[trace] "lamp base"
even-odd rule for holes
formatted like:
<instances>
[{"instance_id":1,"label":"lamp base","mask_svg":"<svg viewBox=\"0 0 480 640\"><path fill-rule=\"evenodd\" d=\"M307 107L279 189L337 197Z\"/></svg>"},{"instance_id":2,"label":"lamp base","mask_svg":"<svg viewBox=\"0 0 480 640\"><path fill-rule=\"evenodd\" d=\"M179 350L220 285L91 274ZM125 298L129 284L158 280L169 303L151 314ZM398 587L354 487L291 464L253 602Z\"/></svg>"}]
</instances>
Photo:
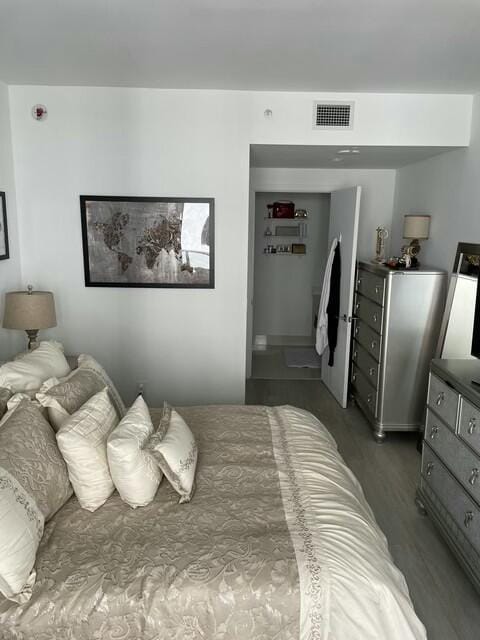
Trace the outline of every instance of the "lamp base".
<instances>
[{"instance_id":1,"label":"lamp base","mask_svg":"<svg viewBox=\"0 0 480 640\"><path fill-rule=\"evenodd\" d=\"M28 338L28 351L31 351L35 349L39 346L39 344L37 340L39 330L33 330L35 329L28 330L28 329L24 331L26 331Z\"/></svg>"}]
</instances>

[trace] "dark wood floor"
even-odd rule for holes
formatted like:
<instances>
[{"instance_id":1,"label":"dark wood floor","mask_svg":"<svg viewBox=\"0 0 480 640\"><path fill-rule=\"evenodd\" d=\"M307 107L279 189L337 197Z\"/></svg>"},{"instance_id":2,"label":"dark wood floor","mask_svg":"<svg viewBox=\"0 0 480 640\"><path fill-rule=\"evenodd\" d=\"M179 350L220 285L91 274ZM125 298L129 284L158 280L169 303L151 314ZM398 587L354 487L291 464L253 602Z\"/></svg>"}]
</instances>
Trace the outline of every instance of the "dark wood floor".
<instances>
[{"instance_id":1,"label":"dark wood floor","mask_svg":"<svg viewBox=\"0 0 480 640\"><path fill-rule=\"evenodd\" d=\"M480 640L480 598L428 517L420 516L414 504L415 492L420 470L420 456L416 449L416 434L388 434L385 444L377 445L372 438L369 426L357 408L352 406L343 411L319 380L247 380L247 403L271 405L289 404L309 410L321 420L335 438L341 454L362 485L368 501L380 526L387 537L391 552L397 565L404 573L417 614L426 626L429 640Z\"/></svg>"}]
</instances>

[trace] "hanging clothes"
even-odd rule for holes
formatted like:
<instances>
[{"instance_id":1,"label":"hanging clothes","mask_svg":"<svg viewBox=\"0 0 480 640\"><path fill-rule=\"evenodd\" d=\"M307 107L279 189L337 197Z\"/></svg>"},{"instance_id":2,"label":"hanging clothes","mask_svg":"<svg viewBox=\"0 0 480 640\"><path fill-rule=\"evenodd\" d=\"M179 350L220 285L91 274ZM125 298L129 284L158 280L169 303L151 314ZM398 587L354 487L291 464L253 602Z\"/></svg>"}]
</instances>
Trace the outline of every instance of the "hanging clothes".
<instances>
[{"instance_id":1,"label":"hanging clothes","mask_svg":"<svg viewBox=\"0 0 480 640\"><path fill-rule=\"evenodd\" d=\"M330 293L332 267L338 242L336 237L332 242L326 265L318 313L316 333L316 350L319 355L322 355L328 344L328 324L327 307L329 303Z\"/></svg>"},{"instance_id":2,"label":"hanging clothes","mask_svg":"<svg viewBox=\"0 0 480 640\"><path fill-rule=\"evenodd\" d=\"M328 319L328 326L327 333L328 337L329 355L328 366L334 366L334 355L337 344L338 331L340 308L340 295L341 273L341 263L340 244L337 243L334 254L331 271L329 300L326 311Z\"/></svg>"}]
</instances>

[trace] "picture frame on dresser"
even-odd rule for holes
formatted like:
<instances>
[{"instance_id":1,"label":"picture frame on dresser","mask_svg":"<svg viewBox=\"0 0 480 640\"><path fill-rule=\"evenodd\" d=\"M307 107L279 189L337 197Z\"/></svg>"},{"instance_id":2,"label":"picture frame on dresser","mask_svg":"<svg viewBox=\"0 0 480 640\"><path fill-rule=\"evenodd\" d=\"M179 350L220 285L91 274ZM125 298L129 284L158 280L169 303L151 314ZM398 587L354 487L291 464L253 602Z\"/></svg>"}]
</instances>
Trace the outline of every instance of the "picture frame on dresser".
<instances>
[{"instance_id":1,"label":"picture frame on dresser","mask_svg":"<svg viewBox=\"0 0 480 640\"><path fill-rule=\"evenodd\" d=\"M5 260L10 258L9 250L8 229L7 219L6 196L5 191L0 191L0 260Z\"/></svg>"},{"instance_id":2,"label":"picture frame on dresser","mask_svg":"<svg viewBox=\"0 0 480 640\"><path fill-rule=\"evenodd\" d=\"M85 283L86 287L187 288L206 289L215 287L215 273L214 202L214 198L166 197L95 196L81 195L80 201Z\"/></svg>"}]
</instances>

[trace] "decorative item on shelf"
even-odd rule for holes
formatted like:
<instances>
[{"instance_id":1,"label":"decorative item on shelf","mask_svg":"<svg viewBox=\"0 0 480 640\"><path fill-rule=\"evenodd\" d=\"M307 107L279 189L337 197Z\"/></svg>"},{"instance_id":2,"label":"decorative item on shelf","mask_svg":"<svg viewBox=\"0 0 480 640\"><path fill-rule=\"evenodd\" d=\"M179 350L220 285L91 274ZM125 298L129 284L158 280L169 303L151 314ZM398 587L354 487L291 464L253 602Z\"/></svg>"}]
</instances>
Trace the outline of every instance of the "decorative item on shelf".
<instances>
[{"instance_id":1,"label":"decorative item on shelf","mask_svg":"<svg viewBox=\"0 0 480 640\"><path fill-rule=\"evenodd\" d=\"M299 229L299 225L277 225L275 229L275 236L300 236Z\"/></svg>"},{"instance_id":2,"label":"decorative item on shelf","mask_svg":"<svg viewBox=\"0 0 480 640\"><path fill-rule=\"evenodd\" d=\"M300 218L304 219L308 218L308 214L307 210L303 209L297 209L295 212L294 217L296 218Z\"/></svg>"},{"instance_id":3,"label":"decorative item on shelf","mask_svg":"<svg viewBox=\"0 0 480 640\"><path fill-rule=\"evenodd\" d=\"M419 264L418 255L421 249L419 240L429 238L430 219L430 215L418 214L409 214L404 216L403 238L411 240L410 244L402 246L402 258L399 260L405 264L405 268L418 268Z\"/></svg>"},{"instance_id":4,"label":"decorative item on shelf","mask_svg":"<svg viewBox=\"0 0 480 640\"><path fill-rule=\"evenodd\" d=\"M270 226L266 226L268 227L265 230L264 235L267 236L272 236L272 231Z\"/></svg>"},{"instance_id":5,"label":"decorative item on shelf","mask_svg":"<svg viewBox=\"0 0 480 640\"><path fill-rule=\"evenodd\" d=\"M377 237L376 238L376 256L373 262L380 263L385 263L385 241L387 237L388 239L389 234L388 230L384 226L379 226L376 230Z\"/></svg>"},{"instance_id":6,"label":"decorative item on shelf","mask_svg":"<svg viewBox=\"0 0 480 640\"><path fill-rule=\"evenodd\" d=\"M300 244L292 244L291 248L292 254L306 254L306 245L302 243L298 243Z\"/></svg>"},{"instance_id":7,"label":"decorative item on shelf","mask_svg":"<svg viewBox=\"0 0 480 640\"><path fill-rule=\"evenodd\" d=\"M294 218L295 210L295 206L292 201L284 200L280 200L266 206L269 212L269 217L276 218Z\"/></svg>"},{"instance_id":8,"label":"decorative item on shelf","mask_svg":"<svg viewBox=\"0 0 480 640\"><path fill-rule=\"evenodd\" d=\"M7 224L6 199L5 192L1 191L0 194L0 208L1 206L0 215L0 260L9 259L8 229Z\"/></svg>"},{"instance_id":9,"label":"decorative item on shelf","mask_svg":"<svg viewBox=\"0 0 480 640\"><path fill-rule=\"evenodd\" d=\"M28 349L31 350L38 346L37 339L39 330L53 327L57 325L55 309L54 297L52 292L44 291L34 291L32 286L28 285L27 291L17 291L6 293L4 310L3 327L10 329L22 329L26 331L28 338Z\"/></svg>"}]
</instances>

